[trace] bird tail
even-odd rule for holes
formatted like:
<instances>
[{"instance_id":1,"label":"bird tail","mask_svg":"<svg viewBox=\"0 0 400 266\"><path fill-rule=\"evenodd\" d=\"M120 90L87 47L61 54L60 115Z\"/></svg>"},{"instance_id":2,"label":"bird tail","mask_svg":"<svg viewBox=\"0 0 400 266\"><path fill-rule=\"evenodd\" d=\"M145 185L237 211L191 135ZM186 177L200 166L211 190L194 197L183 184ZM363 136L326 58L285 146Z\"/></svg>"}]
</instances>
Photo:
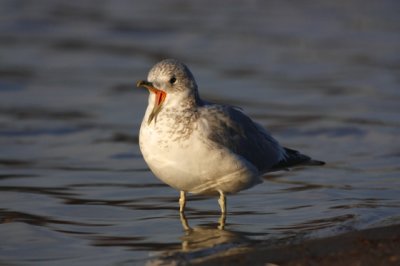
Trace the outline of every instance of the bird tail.
<instances>
[{"instance_id":1,"label":"bird tail","mask_svg":"<svg viewBox=\"0 0 400 266\"><path fill-rule=\"evenodd\" d=\"M318 160L311 159L310 157L299 152L295 150L287 148L283 148L286 154L285 158L280 161L272 167L271 171L275 171L280 170L287 169L291 167L298 166L320 166L325 164L325 162Z\"/></svg>"}]
</instances>

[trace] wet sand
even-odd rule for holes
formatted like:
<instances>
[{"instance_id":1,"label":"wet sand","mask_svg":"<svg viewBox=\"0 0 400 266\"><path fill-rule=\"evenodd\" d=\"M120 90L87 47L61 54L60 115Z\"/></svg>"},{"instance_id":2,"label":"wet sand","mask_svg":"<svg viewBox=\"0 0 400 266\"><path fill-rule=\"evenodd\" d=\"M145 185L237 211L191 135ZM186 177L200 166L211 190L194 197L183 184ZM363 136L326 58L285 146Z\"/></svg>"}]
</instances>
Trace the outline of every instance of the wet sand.
<instances>
[{"instance_id":1,"label":"wet sand","mask_svg":"<svg viewBox=\"0 0 400 266\"><path fill-rule=\"evenodd\" d=\"M289 245L280 245L276 247L262 244L258 247L254 249L231 250L214 258L197 263L199 265L294 265L298 266L305 265L400 265L400 225L391 225L393 226L382 227L351 232L342 235L321 239L305 241L304 243Z\"/></svg>"}]
</instances>

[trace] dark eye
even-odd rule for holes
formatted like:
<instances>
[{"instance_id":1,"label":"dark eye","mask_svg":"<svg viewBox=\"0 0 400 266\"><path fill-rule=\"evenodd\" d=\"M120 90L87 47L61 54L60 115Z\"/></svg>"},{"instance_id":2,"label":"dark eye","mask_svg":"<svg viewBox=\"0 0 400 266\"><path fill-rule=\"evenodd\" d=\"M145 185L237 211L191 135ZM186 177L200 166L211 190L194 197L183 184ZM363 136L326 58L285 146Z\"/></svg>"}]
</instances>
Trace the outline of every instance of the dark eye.
<instances>
[{"instance_id":1,"label":"dark eye","mask_svg":"<svg viewBox=\"0 0 400 266\"><path fill-rule=\"evenodd\" d=\"M176 82L176 78L174 77L172 77L169 81L170 84L174 84Z\"/></svg>"}]
</instances>

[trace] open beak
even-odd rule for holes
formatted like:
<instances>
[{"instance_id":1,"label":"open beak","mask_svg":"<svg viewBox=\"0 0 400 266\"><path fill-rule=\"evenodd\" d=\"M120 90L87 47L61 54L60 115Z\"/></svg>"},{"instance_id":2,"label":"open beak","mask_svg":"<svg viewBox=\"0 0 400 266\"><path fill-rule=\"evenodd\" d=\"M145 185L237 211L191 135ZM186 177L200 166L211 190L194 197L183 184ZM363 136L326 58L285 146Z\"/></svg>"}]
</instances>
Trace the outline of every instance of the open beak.
<instances>
[{"instance_id":1,"label":"open beak","mask_svg":"<svg viewBox=\"0 0 400 266\"><path fill-rule=\"evenodd\" d=\"M143 87L149 90L149 92L154 93L156 98L155 101L154 106L150 115L147 122L148 126L154 118L155 122L156 122L157 116L158 114L161 110L162 105L167 95L166 92L165 92L154 87L152 83L150 82L141 80L136 83L137 88L138 87Z\"/></svg>"}]
</instances>

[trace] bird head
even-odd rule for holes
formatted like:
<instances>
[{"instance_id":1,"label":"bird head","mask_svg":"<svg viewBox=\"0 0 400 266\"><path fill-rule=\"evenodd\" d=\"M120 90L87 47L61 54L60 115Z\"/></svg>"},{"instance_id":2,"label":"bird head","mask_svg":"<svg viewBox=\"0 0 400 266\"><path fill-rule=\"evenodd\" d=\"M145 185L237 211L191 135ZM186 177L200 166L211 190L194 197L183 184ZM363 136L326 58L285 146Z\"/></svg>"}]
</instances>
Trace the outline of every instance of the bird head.
<instances>
[{"instance_id":1,"label":"bird head","mask_svg":"<svg viewBox=\"0 0 400 266\"><path fill-rule=\"evenodd\" d=\"M193 76L187 66L175 59L165 59L154 65L149 72L147 79L147 81L142 80L137 82L137 87L145 87L149 92L155 96L155 97L150 96L150 104L153 104L153 108L148 118L147 124L150 124L154 120L156 121L157 116L165 105L169 104L171 105L178 104L184 100L191 97L196 100L198 98L197 85Z\"/></svg>"}]
</instances>

